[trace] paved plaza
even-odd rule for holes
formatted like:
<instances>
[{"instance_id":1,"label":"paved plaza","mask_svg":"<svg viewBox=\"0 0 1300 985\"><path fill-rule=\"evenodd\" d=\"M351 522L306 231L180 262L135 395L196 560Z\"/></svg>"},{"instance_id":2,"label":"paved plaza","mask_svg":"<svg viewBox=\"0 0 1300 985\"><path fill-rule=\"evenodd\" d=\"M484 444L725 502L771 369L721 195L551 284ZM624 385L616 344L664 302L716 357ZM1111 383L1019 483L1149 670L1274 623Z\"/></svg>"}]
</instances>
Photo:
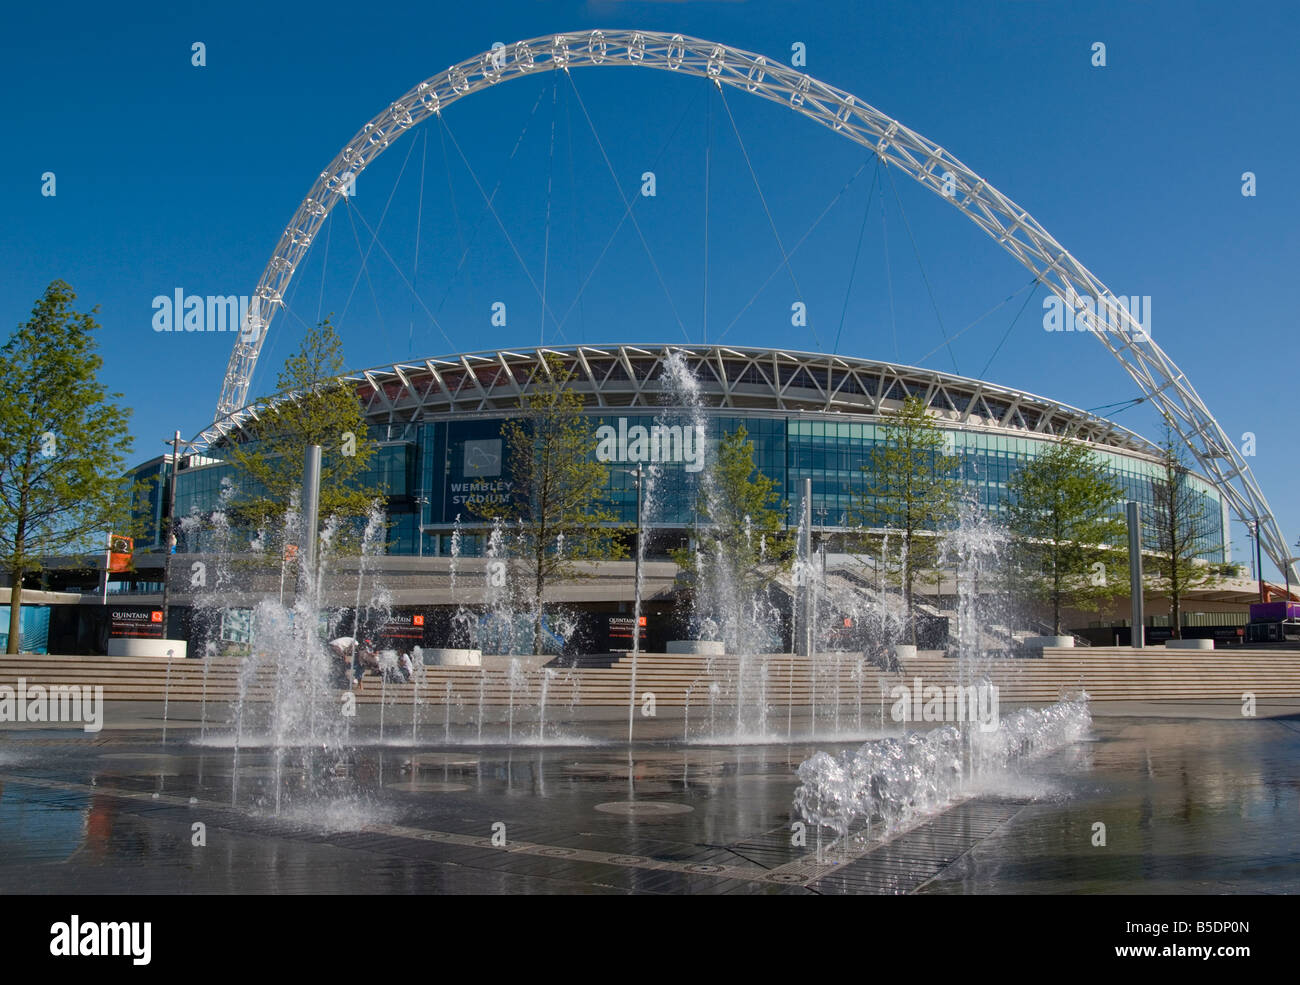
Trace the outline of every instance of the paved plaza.
<instances>
[{"instance_id":1,"label":"paved plaza","mask_svg":"<svg viewBox=\"0 0 1300 985\"><path fill-rule=\"evenodd\" d=\"M629 755L625 722L573 723L572 738L529 747L523 724L513 746L498 727L452 726L449 737L412 736L391 722L381 746L375 722L359 725L349 754L289 754L278 766L269 747L233 749L230 735L170 722L165 744L157 707L142 704L110 710L109 726L97 735L33 727L0 731L0 893L273 893L1292 893L1300 891L1300 852L1294 830L1300 811L1300 713L1243 720L1228 705L1097 707L1092 737L1022 766L1014 775L981 778L966 798L887 839L862 838L841 846L791 827L796 767L816 751L855 747L859 739L687 746L669 737L671 722L644 723ZM1105 825L1105 845L1095 845L1098 823Z\"/></svg>"}]
</instances>

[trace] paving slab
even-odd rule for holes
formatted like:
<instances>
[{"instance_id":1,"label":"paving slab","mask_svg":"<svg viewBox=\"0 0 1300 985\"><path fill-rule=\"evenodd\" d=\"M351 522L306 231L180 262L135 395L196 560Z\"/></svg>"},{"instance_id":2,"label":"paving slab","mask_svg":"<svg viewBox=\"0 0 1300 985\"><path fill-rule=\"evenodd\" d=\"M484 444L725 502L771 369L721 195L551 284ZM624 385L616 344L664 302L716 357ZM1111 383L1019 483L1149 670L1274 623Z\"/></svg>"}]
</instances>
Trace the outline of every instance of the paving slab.
<instances>
[{"instance_id":1,"label":"paving slab","mask_svg":"<svg viewBox=\"0 0 1300 985\"><path fill-rule=\"evenodd\" d=\"M1300 842L1293 833L1300 808L1300 714L1250 718L1217 704L1162 708L1139 716L1099 708L1090 738L1028 764L1013 778L984 777L955 802L887 836L874 831L832 845L830 832L793 834L796 767L815 752L857 747L857 740L688 745L657 737L626 747L619 724L582 723L584 745L476 745L470 728L453 740L379 743L364 731L342 762L313 750L242 749L237 764L230 743L169 726L166 744L150 709L131 708L119 727L93 735L48 728L0 730L0 893L641 893L645 894L1300 893Z\"/></svg>"}]
</instances>

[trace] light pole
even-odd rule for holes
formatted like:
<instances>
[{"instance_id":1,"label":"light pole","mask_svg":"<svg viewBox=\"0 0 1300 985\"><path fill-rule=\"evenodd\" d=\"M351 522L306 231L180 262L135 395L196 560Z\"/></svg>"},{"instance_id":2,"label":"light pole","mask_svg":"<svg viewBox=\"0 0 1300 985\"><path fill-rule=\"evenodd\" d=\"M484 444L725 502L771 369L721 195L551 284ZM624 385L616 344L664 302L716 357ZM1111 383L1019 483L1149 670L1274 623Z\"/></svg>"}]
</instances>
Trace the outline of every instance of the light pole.
<instances>
[{"instance_id":1,"label":"light pole","mask_svg":"<svg viewBox=\"0 0 1300 985\"><path fill-rule=\"evenodd\" d=\"M418 557L423 558L423 541L425 526L423 521L424 513L424 508L430 504L429 497L420 495L415 497L414 502L417 507L417 520L416 529L418 548Z\"/></svg>"},{"instance_id":2,"label":"light pole","mask_svg":"<svg viewBox=\"0 0 1300 985\"><path fill-rule=\"evenodd\" d=\"M1260 518L1253 518L1256 559L1256 569L1258 580L1260 599L1261 603L1267 601L1266 596L1265 583L1262 565L1262 553L1260 537Z\"/></svg>"},{"instance_id":3,"label":"light pole","mask_svg":"<svg viewBox=\"0 0 1300 985\"><path fill-rule=\"evenodd\" d=\"M1284 642L1287 638L1287 623L1290 619L1291 607L1290 609L1291 598L1289 577L1292 564L1300 561L1300 557L1289 557L1285 559L1283 566L1286 583L1286 593L1285 597L1282 624L1282 638ZM1300 539L1295 546L1300 548Z\"/></svg>"},{"instance_id":4,"label":"light pole","mask_svg":"<svg viewBox=\"0 0 1300 985\"><path fill-rule=\"evenodd\" d=\"M634 571L634 616L632 628L632 638L633 644L629 699L628 730L629 754L633 738L634 716L636 697L637 666L638 662L642 596L642 584L641 571L644 542L642 524L644 473L643 466L639 464L635 470L623 470L633 475L637 493L636 500L636 541Z\"/></svg>"},{"instance_id":5,"label":"light pole","mask_svg":"<svg viewBox=\"0 0 1300 985\"><path fill-rule=\"evenodd\" d=\"M1144 611L1141 530L1141 505L1135 501L1128 501L1126 505L1130 575L1131 613L1131 631L1130 648L1141 650L1144 646Z\"/></svg>"},{"instance_id":6,"label":"light pole","mask_svg":"<svg viewBox=\"0 0 1300 985\"><path fill-rule=\"evenodd\" d=\"M1289 581L1290 571L1290 566L1300 561L1300 557L1291 557L1286 560L1286 567L1285 576L1287 580L1287 601L1290 601ZM1300 540L1299 538L1294 546L1300 549Z\"/></svg>"},{"instance_id":7,"label":"light pole","mask_svg":"<svg viewBox=\"0 0 1300 985\"><path fill-rule=\"evenodd\" d=\"M822 575L824 580L826 573L826 543L827 539L826 530L826 518L829 510L823 506L816 510L819 517L820 536L819 539L819 548L821 555L821 559Z\"/></svg>"},{"instance_id":8,"label":"light pole","mask_svg":"<svg viewBox=\"0 0 1300 985\"><path fill-rule=\"evenodd\" d=\"M163 539L164 555L164 573L162 597L162 629L164 636L169 638L168 632L170 574L170 565L173 552L176 525L175 520L175 497L180 445L185 444L188 448L191 443L181 441L181 432L176 430L172 439L163 442L172 446L172 455L169 473L165 535Z\"/></svg>"},{"instance_id":9,"label":"light pole","mask_svg":"<svg viewBox=\"0 0 1300 985\"><path fill-rule=\"evenodd\" d=\"M1284 559L1284 574L1286 581L1286 601L1289 603L1291 599L1290 584L1289 580L1291 565L1300 561L1300 556L1290 557ZM1300 547L1300 541L1295 546Z\"/></svg>"}]
</instances>

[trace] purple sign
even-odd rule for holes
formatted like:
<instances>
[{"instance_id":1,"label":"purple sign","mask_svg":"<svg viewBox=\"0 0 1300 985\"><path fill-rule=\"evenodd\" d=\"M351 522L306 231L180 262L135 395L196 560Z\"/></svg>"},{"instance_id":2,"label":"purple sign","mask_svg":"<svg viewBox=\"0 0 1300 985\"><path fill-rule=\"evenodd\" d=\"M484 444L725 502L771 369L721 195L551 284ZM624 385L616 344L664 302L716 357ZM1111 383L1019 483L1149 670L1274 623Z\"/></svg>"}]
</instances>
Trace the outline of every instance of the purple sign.
<instances>
[{"instance_id":1,"label":"purple sign","mask_svg":"<svg viewBox=\"0 0 1300 985\"><path fill-rule=\"evenodd\" d=\"M1300 603L1281 601L1276 602L1256 603L1250 604L1249 613L1251 622L1276 622L1300 619Z\"/></svg>"}]
</instances>

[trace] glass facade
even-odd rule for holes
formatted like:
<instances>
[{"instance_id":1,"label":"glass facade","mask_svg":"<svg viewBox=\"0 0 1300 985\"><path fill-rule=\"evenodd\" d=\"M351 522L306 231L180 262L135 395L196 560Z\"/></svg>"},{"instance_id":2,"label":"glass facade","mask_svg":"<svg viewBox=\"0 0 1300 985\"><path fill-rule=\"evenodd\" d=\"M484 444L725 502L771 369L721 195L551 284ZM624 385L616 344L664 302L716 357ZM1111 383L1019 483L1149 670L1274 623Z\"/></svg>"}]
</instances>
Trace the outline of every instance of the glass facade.
<instances>
[{"instance_id":1,"label":"glass facade","mask_svg":"<svg viewBox=\"0 0 1300 985\"><path fill-rule=\"evenodd\" d=\"M690 527L703 463L712 460L720 437L744 426L753 445L755 466L774 481L787 506L787 521L794 526L804 480L811 480L814 524L830 529L846 526L852 508L874 485L869 470L872 447L886 439L884 424L836 419L847 415L761 411L707 410L703 459L690 460L692 424L680 417L670 419L630 408L625 413L589 411L592 426L610 439L601 458L609 467L605 499L622 524L636 523L636 458L662 458L655 484L645 521L665 529ZM463 524L462 553L480 554L483 539L472 528L484 526L472 510L486 510L509 494L512 473L501 431L505 415L448 415L446 419L372 427L371 437L382 444L364 477L365 484L386 490L390 498L390 554L447 554L456 518ZM961 460L959 477L975 500L998 517L1006 513L1007 483L1013 474L1047 449L1051 440L1001 431L946 428L947 451ZM219 507L223 488L236 480L229 465L214 464L178 472L177 515L204 515ZM1160 464L1094 445L1094 453L1108 465L1127 498L1151 507L1154 481L1164 475ZM1211 520L1200 538L1208 560L1224 560L1223 510L1217 489L1197 476L1191 484L1207 503ZM652 433L656 425L678 431Z\"/></svg>"},{"instance_id":2,"label":"glass facade","mask_svg":"<svg viewBox=\"0 0 1300 985\"><path fill-rule=\"evenodd\" d=\"M136 532L136 546L141 549L161 546L161 533L170 461L163 459L156 459L137 468L131 475L133 486L133 515L139 522Z\"/></svg>"}]
</instances>

